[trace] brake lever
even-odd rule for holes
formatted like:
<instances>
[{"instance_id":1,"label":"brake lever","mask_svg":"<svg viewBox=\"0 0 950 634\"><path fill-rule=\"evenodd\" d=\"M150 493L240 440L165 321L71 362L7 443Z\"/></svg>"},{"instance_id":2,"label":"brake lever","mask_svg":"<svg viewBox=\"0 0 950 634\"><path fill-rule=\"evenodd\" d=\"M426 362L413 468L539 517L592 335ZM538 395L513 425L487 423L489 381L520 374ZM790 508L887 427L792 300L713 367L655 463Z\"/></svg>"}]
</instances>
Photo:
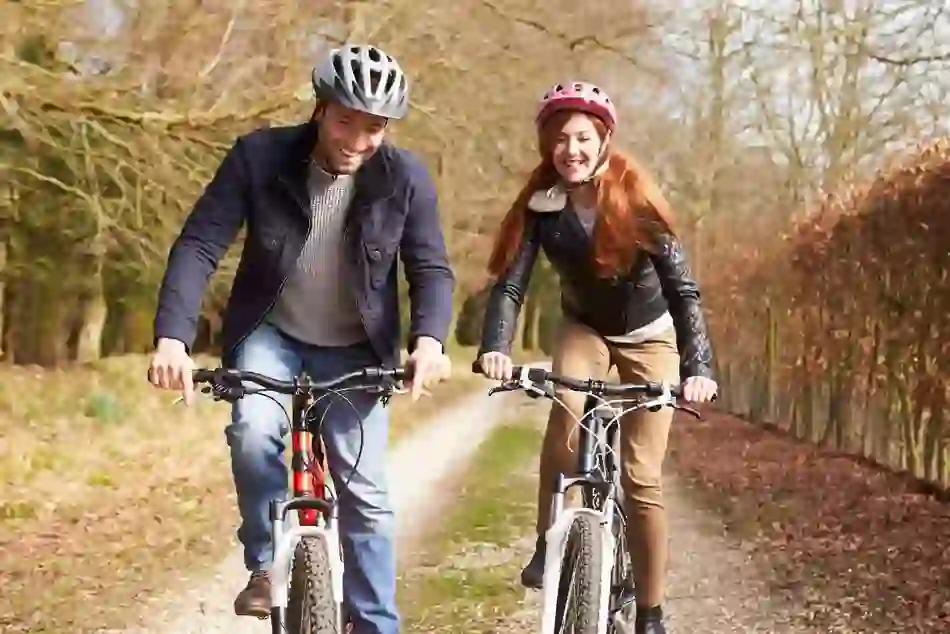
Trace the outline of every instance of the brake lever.
<instances>
[{"instance_id":1,"label":"brake lever","mask_svg":"<svg viewBox=\"0 0 950 634\"><path fill-rule=\"evenodd\" d=\"M248 390L241 384L229 386L214 383L210 386L202 388L203 393L210 393L215 401L224 401L230 404L234 404L248 393Z\"/></svg>"},{"instance_id":2,"label":"brake lever","mask_svg":"<svg viewBox=\"0 0 950 634\"><path fill-rule=\"evenodd\" d=\"M693 416L698 419L702 419L700 412L690 407L682 405L675 403L670 405L675 409L683 411Z\"/></svg>"},{"instance_id":3,"label":"brake lever","mask_svg":"<svg viewBox=\"0 0 950 634\"><path fill-rule=\"evenodd\" d=\"M520 385L516 384L506 383L501 385L490 388L488 392L489 396L497 393L514 391L520 389Z\"/></svg>"}]
</instances>

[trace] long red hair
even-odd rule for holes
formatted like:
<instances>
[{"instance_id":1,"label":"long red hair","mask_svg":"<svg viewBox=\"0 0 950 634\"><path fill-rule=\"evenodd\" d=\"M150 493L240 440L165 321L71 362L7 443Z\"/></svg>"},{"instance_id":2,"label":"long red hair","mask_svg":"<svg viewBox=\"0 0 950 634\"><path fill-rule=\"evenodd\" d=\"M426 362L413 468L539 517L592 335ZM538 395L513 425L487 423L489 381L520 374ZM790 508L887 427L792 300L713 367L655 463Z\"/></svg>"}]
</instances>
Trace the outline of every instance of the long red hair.
<instances>
[{"instance_id":1,"label":"long red hair","mask_svg":"<svg viewBox=\"0 0 950 634\"><path fill-rule=\"evenodd\" d=\"M640 250L653 251L654 238L659 232L674 233L674 217L670 206L652 177L633 158L610 148L607 169L594 181L597 203L597 216L593 233L593 261L598 275L605 277L621 274L629 269ZM558 134L573 112L560 112L551 116L539 131L538 145L542 160L534 169L506 215L497 234L488 266L489 271L496 279L508 269L520 246L529 199L536 191L554 186L560 178L553 163L553 148ZM606 127L598 118L590 117L602 139L606 133Z\"/></svg>"}]
</instances>

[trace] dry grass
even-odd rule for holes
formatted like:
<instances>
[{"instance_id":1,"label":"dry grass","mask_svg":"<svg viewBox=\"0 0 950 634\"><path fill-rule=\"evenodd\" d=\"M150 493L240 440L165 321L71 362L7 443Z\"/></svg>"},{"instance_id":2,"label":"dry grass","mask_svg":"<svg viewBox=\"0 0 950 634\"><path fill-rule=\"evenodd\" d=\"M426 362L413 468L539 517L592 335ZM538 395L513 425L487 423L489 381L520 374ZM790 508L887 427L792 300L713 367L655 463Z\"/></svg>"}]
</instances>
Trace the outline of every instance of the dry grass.
<instances>
[{"instance_id":1,"label":"dry grass","mask_svg":"<svg viewBox=\"0 0 950 634\"><path fill-rule=\"evenodd\" d=\"M219 561L232 546L238 519L224 431L230 407L203 397L191 408L173 404L175 393L152 390L145 381L146 358L139 356L112 357L90 366L57 371L20 367L0 368L0 632L81 633L119 627L132 620L150 595L173 584L181 575ZM398 439L431 414L472 389L479 380L467 371L471 353L460 355L454 380L438 387L433 396L413 405L406 396L392 401L392 439Z\"/></svg>"}]
</instances>

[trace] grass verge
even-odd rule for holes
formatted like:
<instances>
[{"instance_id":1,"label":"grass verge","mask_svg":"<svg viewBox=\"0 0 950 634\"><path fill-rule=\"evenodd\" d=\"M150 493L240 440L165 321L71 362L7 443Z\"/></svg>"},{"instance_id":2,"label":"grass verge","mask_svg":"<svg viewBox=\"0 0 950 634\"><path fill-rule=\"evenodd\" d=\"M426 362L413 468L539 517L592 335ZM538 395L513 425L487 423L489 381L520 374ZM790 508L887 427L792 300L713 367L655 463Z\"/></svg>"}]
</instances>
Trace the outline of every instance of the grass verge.
<instances>
[{"instance_id":1,"label":"grass verge","mask_svg":"<svg viewBox=\"0 0 950 634\"><path fill-rule=\"evenodd\" d=\"M87 366L51 371L27 367L0 367L0 628L3 633L80 634L125 626L137 619L158 590L174 586L177 579L218 562L236 543L234 536L238 520L224 428L229 418L229 405L201 397L192 408L171 404L177 395L152 389L144 380L147 358L132 355L109 358ZM432 414L470 392L480 379L468 373L456 372L460 378L436 387L432 396L413 404L406 397L392 399L392 439L397 440ZM202 357L198 363L213 364L216 360Z\"/></svg>"},{"instance_id":2,"label":"grass verge","mask_svg":"<svg viewBox=\"0 0 950 634\"><path fill-rule=\"evenodd\" d=\"M406 632L465 632L469 634L496 632L524 607L525 592L518 582L518 574L533 545L533 528L535 513L536 470L534 466L542 433L535 420L530 419L502 425L483 443L460 479L454 505L450 503L443 522L425 539L422 547L416 554L414 565L400 580L399 601L405 620Z\"/></svg>"}]
</instances>

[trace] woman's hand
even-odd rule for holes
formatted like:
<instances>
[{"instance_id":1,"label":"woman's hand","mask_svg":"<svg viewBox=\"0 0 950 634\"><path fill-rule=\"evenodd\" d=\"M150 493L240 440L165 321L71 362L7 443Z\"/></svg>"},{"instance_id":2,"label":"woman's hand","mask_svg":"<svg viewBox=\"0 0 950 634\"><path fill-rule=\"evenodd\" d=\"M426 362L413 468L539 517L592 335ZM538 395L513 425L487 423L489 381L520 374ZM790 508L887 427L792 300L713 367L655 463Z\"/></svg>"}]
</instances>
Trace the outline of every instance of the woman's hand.
<instances>
[{"instance_id":1,"label":"woman's hand","mask_svg":"<svg viewBox=\"0 0 950 634\"><path fill-rule=\"evenodd\" d=\"M706 377L696 376L687 378L682 387L683 398L692 402L709 402L715 398L718 390L718 386L716 382Z\"/></svg>"},{"instance_id":2,"label":"woman's hand","mask_svg":"<svg viewBox=\"0 0 950 634\"><path fill-rule=\"evenodd\" d=\"M511 358L499 352L489 352L482 355L479 360L483 374L490 379L497 380L511 380L513 365Z\"/></svg>"}]
</instances>

